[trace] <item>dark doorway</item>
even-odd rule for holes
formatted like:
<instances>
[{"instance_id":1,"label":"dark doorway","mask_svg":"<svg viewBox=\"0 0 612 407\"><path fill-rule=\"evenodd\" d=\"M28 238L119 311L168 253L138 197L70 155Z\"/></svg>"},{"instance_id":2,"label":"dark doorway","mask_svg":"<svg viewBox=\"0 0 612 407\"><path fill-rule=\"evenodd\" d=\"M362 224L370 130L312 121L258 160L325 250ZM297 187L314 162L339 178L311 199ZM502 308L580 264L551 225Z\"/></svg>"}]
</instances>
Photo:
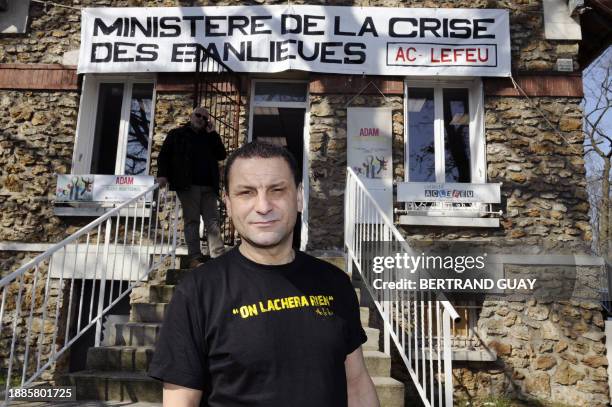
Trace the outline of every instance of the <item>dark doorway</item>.
<instances>
[{"instance_id":1,"label":"dark doorway","mask_svg":"<svg viewBox=\"0 0 612 407\"><path fill-rule=\"evenodd\" d=\"M298 167L300 180L302 178L303 159L304 129L304 124L306 109L302 108L268 107L255 106L253 116L252 139L266 142L286 147L295 157ZM299 249L301 238L301 213L298 213L298 218L294 229L293 242L293 246Z\"/></svg>"},{"instance_id":2,"label":"dark doorway","mask_svg":"<svg viewBox=\"0 0 612 407\"><path fill-rule=\"evenodd\" d=\"M70 337L76 336L78 327L84 327L89 323L90 313L95 314L97 310L99 294L101 290L100 280L88 280L83 282L78 280L73 281L75 285L74 292L75 298L80 298L83 296L83 307L81 313L81 324L78 323L78 308L76 302L73 305L71 314L70 333ZM69 371L72 372L86 370L87 353L89 348L95 346L95 336L96 328L94 324L70 347L70 360ZM103 325L109 315L124 315L129 316L130 312L130 296L126 294L118 303L114 305L103 319ZM111 282L107 281L105 288L105 299L102 307L107 307L109 304L109 296L112 285L113 299L116 299L118 293L125 289L128 283L120 281L115 281Z\"/></svg>"}]
</instances>

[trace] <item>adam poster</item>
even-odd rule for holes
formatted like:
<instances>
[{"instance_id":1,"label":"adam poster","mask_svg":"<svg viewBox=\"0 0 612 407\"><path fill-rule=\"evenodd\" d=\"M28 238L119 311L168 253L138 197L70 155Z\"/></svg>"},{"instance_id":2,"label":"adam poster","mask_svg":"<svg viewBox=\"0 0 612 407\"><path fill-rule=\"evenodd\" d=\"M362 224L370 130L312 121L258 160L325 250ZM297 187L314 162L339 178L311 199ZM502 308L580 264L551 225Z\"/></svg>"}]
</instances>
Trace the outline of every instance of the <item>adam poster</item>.
<instances>
[{"instance_id":1,"label":"adam poster","mask_svg":"<svg viewBox=\"0 0 612 407\"><path fill-rule=\"evenodd\" d=\"M347 163L356 173L390 219L392 219L392 111L388 108L371 108L356 107L347 109Z\"/></svg>"},{"instance_id":2,"label":"adam poster","mask_svg":"<svg viewBox=\"0 0 612 407\"><path fill-rule=\"evenodd\" d=\"M91 201L96 202L122 202L134 197L148 189L154 185L154 177L150 176L114 175L99 175L89 174L83 175L69 174L58 174L56 193L56 202L63 202ZM147 194L145 201L152 201L152 194Z\"/></svg>"}]
</instances>

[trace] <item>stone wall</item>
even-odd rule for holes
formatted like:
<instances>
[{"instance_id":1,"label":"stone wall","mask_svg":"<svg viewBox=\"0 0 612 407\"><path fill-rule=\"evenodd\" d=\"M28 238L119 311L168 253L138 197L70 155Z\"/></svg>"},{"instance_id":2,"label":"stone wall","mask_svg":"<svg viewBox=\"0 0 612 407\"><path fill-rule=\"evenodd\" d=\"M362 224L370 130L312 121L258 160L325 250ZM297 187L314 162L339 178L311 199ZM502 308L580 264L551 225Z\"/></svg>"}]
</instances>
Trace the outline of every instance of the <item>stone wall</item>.
<instances>
[{"instance_id":1,"label":"stone wall","mask_svg":"<svg viewBox=\"0 0 612 407\"><path fill-rule=\"evenodd\" d=\"M533 104L524 98L490 98L485 101L488 182L502 182L502 194L504 198L502 227L506 241L519 239L525 245L540 245L546 248L579 250L580 244L585 251L592 237L588 214L589 207L586 186L583 154L582 115L579 99L533 98Z\"/></svg>"},{"instance_id":2,"label":"stone wall","mask_svg":"<svg viewBox=\"0 0 612 407\"><path fill-rule=\"evenodd\" d=\"M16 380L20 383L26 346L28 347L28 358L27 375L35 373L40 354L40 367L48 362L52 351L57 351L63 346L67 314L67 300L69 293L69 282L65 281L60 285L59 279L51 279L47 287L48 262L42 262L39 267L35 278L36 269L27 270L23 275L23 285L20 278L5 287L6 293L0 288L0 296L4 296L4 312L0 324L1 328L0 343L0 381L5 383L11 346L15 348L11 378L11 382L17 388ZM25 264L40 253L0 251L0 279ZM58 379L68 368L69 350L55 363L45 370L39 380L50 382ZM17 310L17 302L21 291L21 306ZM32 325L28 336L28 324Z\"/></svg>"},{"instance_id":3,"label":"stone wall","mask_svg":"<svg viewBox=\"0 0 612 407\"><path fill-rule=\"evenodd\" d=\"M558 286L560 275L576 275L576 281L573 293L565 292L550 298L521 297L517 292L503 299L489 297L483 302L475 332L478 340L498 355L494 363L488 362L476 363L454 362L455 390L457 399L483 398L500 395L528 401L530 406L538 401L559 403L563 406L592 405L604 407L608 405L607 364L604 325L599 298L598 285L601 268L594 266L567 266L506 266L506 271L511 273L525 271L538 274L538 278L544 282L546 275L554 276L554 285Z\"/></svg>"},{"instance_id":4,"label":"stone wall","mask_svg":"<svg viewBox=\"0 0 612 407\"><path fill-rule=\"evenodd\" d=\"M527 301L485 301L478 322L478 332L481 340L499 356L495 364L455 364L454 372L456 379L456 397L466 399L473 397L485 397L502 394L521 399L559 402L571 406L581 405L608 406L608 381L604 326L599 302L574 299L567 301L538 301L531 299ZM597 269L587 270L583 267L579 272L581 276L590 273L598 273Z\"/></svg>"},{"instance_id":5,"label":"stone wall","mask_svg":"<svg viewBox=\"0 0 612 407\"><path fill-rule=\"evenodd\" d=\"M389 107L393 109L393 163L394 173L397 178L403 166L403 154L395 154L403 151L403 101L401 96L391 96L384 100L382 96L372 95L359 96L353 99L353 95L310 95L310 169L309 180L310 186L308 208L308 223L309 227L308 250L324 250L337 249L342 250L344 230L343 221L344 193L346 181L347 151L346 131L347 127L347 113L346 104L350 102L350 107Z\"/></svg>"},{"instance_id":6,"label":"stone wall","mask_svg":"<svg viewBox=\"0 0 612 407\"><path fill-rule=\"evenodd\" d=\"M74 9L48 5L46 11L43 5L32 2L30 15L32 23L28 35L12 37L0 37L0 63L61 63L66 52L78 50L80 42L80 7L120 7L205 6L279 4L288 4L282 0L251 0L247 1L231 0L210 1L186 0L82 0L76 5L71 0L58 0L54 2L74 7ZM291 4L316 4L383 7L477 8L497 8L510 10L512 60L513 70L545 71L553 69L557 58L573 58L575 69L579 69L577 61L578 41L554 41L544 39L542 5L541 0L525 0L520 2L501 0L469 0L445 1L424 0L403 2L399 0L339 0L332 3L323 0L311 1L298 0Z\"/></svg>"},{"instance_id":7,"label":"stone wall","mask_svg":"<svg viewBox=\"0 0 612 407\"><path fill-rule=\"evenodd\" d=\"M446 240L468 240L499 244L505 246L538 246L558 252L588 252L588 243L591 239L582 144L580 99L534 98L532 103L523 98L487 97L485 103L485 133L487 148L487 182L502 182L501 228L435 227L405 227L406 238L413 241ZM346 160L346 103L349 97L338 95L312 95L311 100L311 167L310 226L309 249L343 248L342 205ZM404 179L404 158L402 97L388 97L388 104L382 103L381 97L370 95L356 98L351 106L393 106L393 160L394 180L400 182ZM542 118L543 113L557 131Z\"/></svg>"},{"instance_id":8,"label":"stone wall","mask_svg":"<svg viewBox=\"0 0 612 407\"><path fill-rule=\"evenodd\" d=\"M0 166L2 170L0 180L0 241L37 242L57 242L74 231L83 222L77 221L71 222L72 228L61 218L54 216L52 201L55 197L56 173L63 174L70 172L75 134L79 95L74 92L36 92L6 91L0 90Z\"/></svg>"}]
</instances>

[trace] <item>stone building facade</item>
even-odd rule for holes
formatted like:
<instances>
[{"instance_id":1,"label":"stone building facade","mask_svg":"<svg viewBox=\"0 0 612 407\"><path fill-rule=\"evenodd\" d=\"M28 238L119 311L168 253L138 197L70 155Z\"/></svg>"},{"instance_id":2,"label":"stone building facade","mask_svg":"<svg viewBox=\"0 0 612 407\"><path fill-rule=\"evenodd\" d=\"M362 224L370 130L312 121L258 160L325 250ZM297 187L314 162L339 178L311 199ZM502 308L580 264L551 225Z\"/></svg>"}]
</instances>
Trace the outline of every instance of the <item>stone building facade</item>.
<instances>
[{"instance_id":1,"label":"stone building facade","mask_svg":"<svg viewBox=\"0 0 612 407\"><path fill-rule=\"evenodd\" d=\"M589 223L583 148L581 97L582 91L579 41L546 39L542 0L511 2L499 0L451 1L429 1L365 0L336 2L332 5L380 7L489 8L509 10L512 72L518 88L507 78L475 78L482 83L484 135L486 150L486 183L501 182L500 227L399 225L409 242L466 241L496 245L518 253L535 254L551 251L558 254L588 254L592 231ZM75 73L76 55L80 45L80 7L134 7L283 4L275 1L235 2L119 0L57 0L52 4L31 3L29 14L30 24L26 34L0 35L0 260L2 278L35 254L75 232L91 218L55 215L54 206L56 174L68 174L74 171L76 135L86 76ZM457 396L484 397L498 394L578 405L605 406L609 401L607 365L602 309L597 301L537 302L483 302L477 322L484 345L495 350L498 358L494 364L467 363L456 366ZM406 181L405 133L405 77L294 73L288 78L303 82L307 88L307 144L303 146L308 158L308 226L306 251L343 251L343 212L347 159L347 103L352 107L388 107L392 109L393 159L392 165L394 182ZM150 174L155 175L155 159L167 131L186 120L193 102L192 74L153 74L155 87ZM251 83L256 78L275 79L275 75L242 75L241 95L240 144L249 138ZM573 73L555 72L557 59L572 59ZM300 1L291 4L326 4ZM403 209L402 203L394 202L395 209ZM584 274L597 272L584 267ZM356 89L365 89L355 98Z\"/></svg>"}]
</instances>

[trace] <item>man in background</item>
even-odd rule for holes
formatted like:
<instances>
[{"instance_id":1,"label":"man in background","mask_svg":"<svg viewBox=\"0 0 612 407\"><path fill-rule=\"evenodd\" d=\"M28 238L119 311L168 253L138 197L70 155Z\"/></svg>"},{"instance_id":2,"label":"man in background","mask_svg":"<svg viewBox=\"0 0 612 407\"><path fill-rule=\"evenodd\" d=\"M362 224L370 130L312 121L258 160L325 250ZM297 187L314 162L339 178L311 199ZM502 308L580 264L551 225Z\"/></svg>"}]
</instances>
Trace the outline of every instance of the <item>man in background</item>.
<instances>
[{"instance_id":1,"label":"man in background","mask_svg":"<svg viewBox=\"0 0 612 407\"><path fill-rule=\"evenodd\" d=\"M183 210L185 240L188 248L187 267L196 267L204 262L205 258L201 251L199 229L201 216L206 229L210 257L216 257L223 253L224 247L220 232L217 202L220 182L218 162L226 158L226 151L219 135L214 129L208 110L202 107L193 109L189 123L170 131L163 144L158 159L158 182L162 188L168 182L171 189L176 191Z\"/></svg>"}]
</instances>

